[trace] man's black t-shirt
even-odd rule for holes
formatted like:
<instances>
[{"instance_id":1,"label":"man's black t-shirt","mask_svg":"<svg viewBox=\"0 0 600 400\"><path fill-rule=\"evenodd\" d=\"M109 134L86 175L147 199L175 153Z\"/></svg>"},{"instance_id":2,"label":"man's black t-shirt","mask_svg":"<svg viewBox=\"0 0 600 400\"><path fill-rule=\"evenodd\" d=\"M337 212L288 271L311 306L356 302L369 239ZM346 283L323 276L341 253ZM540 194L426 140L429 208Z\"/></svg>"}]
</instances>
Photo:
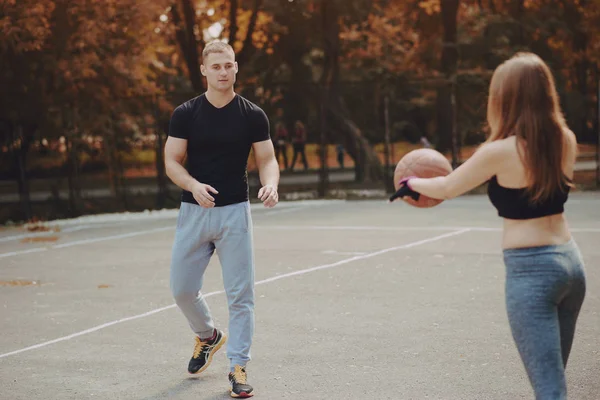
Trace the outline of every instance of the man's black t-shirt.
<instances>
[{"instance_id":1,"label":"man's black t-shirt","mask_svg":"<svg viewBox=\"0 0 600 400\"><path fill-rule=\"evenodd\" d=\"M210 193L215 199L215 206L221 206L248 201L247 163L252 143L270 139L268 118L261 108L241 96L236 94L233 100L222 108L217 108L211 104L203 94L182 104L175 109L170 120L169 136L188 140L186 169L191 176L201 183L207 184L218 190L218 194ZM181 198L183 202L198 204L191 193L184 190Z\"/></svg>"}]
</instances>

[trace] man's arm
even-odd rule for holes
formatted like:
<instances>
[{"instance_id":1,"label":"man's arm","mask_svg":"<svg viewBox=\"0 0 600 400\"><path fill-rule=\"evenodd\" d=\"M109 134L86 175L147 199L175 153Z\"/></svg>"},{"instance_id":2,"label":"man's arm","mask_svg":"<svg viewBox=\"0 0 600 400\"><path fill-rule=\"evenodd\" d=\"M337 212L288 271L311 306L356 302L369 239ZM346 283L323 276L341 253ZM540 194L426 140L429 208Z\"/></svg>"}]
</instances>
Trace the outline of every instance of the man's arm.
<instances>
[{"instance_id":1,"label":"man's arm","mask_svg":"<svg viewBox=\"0 0 600 400\"><path fill-rule=\"evenodd\" d=\"M195 199L202 207L209 208L214 207L214 199L210 194L210 192L217 194L218 193L215 189L208 185L203 184L199 182L190 175L183 165L187 151L187 140L170 136L168 136L165 146L165 164L167 176L179 187L192 193Z\"/></svg>"},{"instance_id":2,"label":"man's arm","mask_svg":"<svg viewBox=\"0 0 600 400\"><path fill-rule=\"evenodd\" d=\"M270 208L276 205L278 201L278 193L277 193L280 175L279 166L275 157L274 148L271 139L258 142L256 142L252 145L262 187L259 191L258 196L265 206Z\"/></svg>"},{"instance_id":3,"label":"man's arm","mask_svg":"<svg viewBox=\"0 0 600 400\"><path fill-rule=\"evenodd\" d=\"M187 140L169 136L166 142L164 151L165 159L166 174L176 185L185 190L190 191L192 184L195 180L188 172L183 165L184 163L187 151Z\"/></svg>"}]
</instances>

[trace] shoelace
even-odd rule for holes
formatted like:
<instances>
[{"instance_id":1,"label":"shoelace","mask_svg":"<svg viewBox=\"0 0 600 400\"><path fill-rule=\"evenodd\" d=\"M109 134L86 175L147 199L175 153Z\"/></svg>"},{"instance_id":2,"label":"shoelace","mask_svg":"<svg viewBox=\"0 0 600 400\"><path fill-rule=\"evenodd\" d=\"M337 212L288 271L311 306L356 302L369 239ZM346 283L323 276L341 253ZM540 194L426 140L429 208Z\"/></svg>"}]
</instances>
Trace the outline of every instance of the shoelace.
<instances>
[{"instance_id":1,"label":"shoelace","mask_svg":"<svg viewBox=\"0 0 600 400\"><path fill-rule=\"evenodd\" d=\"M198 358L204 347L204 346L208 346L208 343L206 342L201 341L199 337L196 337L196 343L194 349L193 356L194 358Z\"/></svg>"},{"instance_id":2,"label":"shoelace","mask_svg":"<svg viewBox=\"0 0 600 400\"><path fill-rule=\"evenodd\" d=\"M234 369L233 376L235 381L240 384L246 384L247 382L247 376L245 370L238 366L237 365Z\"/></svg>"}]
</instances>

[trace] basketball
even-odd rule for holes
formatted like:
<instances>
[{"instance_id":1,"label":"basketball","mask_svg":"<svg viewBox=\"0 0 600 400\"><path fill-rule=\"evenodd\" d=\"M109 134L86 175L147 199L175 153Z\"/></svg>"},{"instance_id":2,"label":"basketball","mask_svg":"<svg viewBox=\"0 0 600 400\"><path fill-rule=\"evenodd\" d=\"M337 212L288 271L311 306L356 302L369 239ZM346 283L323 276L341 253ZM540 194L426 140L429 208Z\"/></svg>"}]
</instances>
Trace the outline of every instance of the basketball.
<instances>
[{"instance_id":1,"label":"basketball","mask_svg":"<svg viewBox=\"0 0 600 400\"><path fill-rule=\"evenodd\" d=\"M399 190L399 183L403 178L411 176L422 178L430 178L448 175L452 170L451 164L444 155L435 150L427 148L423 148L414 150L403 156L396 166L394 174L394 184L395 190ZM439 204L444 200L430 198L421 194L419 200L415 201L409 198L402 199L409 204L419 208L430 208Z\"/></svg>"}]
</instances>

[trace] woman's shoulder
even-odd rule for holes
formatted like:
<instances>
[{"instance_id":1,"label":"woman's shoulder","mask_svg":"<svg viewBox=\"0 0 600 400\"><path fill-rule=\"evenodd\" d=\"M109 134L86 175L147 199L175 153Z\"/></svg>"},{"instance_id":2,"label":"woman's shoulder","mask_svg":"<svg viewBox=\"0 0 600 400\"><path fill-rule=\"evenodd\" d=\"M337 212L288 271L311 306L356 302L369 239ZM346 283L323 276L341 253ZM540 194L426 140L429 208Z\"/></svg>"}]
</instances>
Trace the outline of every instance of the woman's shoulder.
<instances>
[{"instance_id":1,"label":"woman's shoulder","mask_svg":"<svg viewBox=\"0 0 600 400\"><path fill-rule=\"evenodd\" d=\"M574 150L577 151L577 140L576 136L574 132L567 128L563 130L563 134L566 139L567 144Z\"/></svg>"},{"instance_id":2,"label":"woman's shoulder","mask_svg":"<svg viewBox=\"0 0 600 400\"><path fill-rule=\"evenodd\" d=\"M486 142L480 147L487 152L502 155L517 151L517 140L515 136L512 136L505 138Z\"/></svg>"}]
</instances>

